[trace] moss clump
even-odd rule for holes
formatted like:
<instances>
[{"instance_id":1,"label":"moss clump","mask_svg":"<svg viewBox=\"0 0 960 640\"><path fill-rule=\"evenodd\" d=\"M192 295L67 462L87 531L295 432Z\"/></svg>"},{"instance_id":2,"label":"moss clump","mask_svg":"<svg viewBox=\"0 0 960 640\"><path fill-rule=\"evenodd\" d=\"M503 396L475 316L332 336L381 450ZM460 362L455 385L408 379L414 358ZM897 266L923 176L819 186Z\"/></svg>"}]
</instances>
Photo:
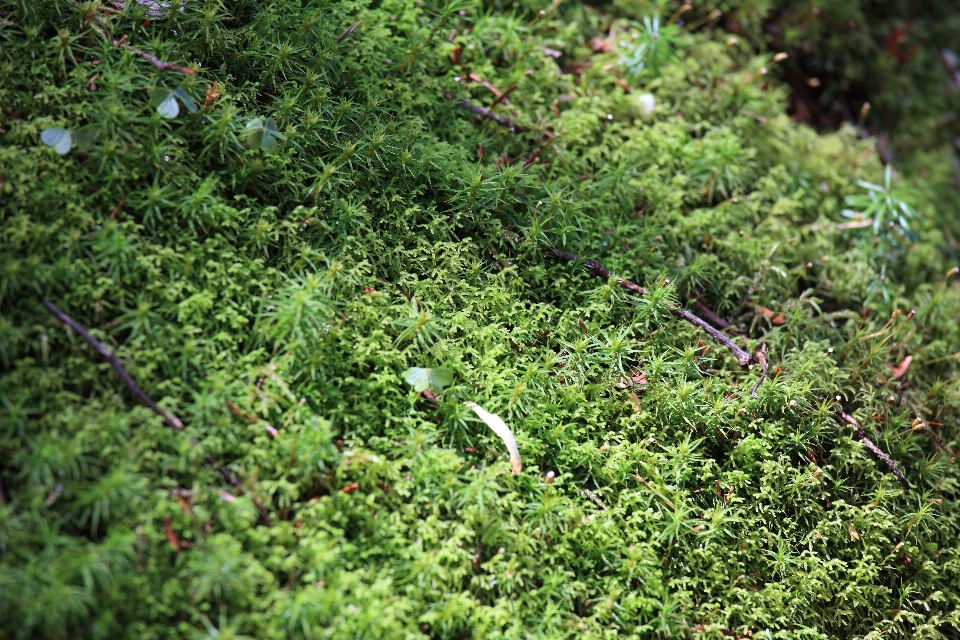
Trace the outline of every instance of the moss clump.
<instances>
[{"instance_id":1,"label":"moss clump","mask_svg":"<svg viewBox=\"0 0 960 640\"><path fill-rule=\"evenodd\" d=\"M0 624L8 637L500 638L723 636L790 638L955 637L960 631L957 433L960 293L954 283L957 196L950 148L912 145L892 181L919 211L908 229L879 232L843 214L846 199L885 179L873 144L850 127L822 135L789 120L773 56L757 44L768 2L736 3L748 35L734 42L710 20L691 30L675 29L665 2L597 8L572 3L288 2L68 3L40 0L9 4L3 14L0 272L0 482ZM183 434L134 401L107 363L42 305L49 298L112 350L148 395L187 424ZM736 323L734 343L769 360L767 380L676 311L705 307ZM502 442L464 404L470 400L501 416L514 432L525 470L513 476ZM573 252L651 291L637 296L594 265L587 271L550 257ZM854 415L869 440L903 470L907 491L837 410ZM653 43L655 14L668 32L654 65L636 47ZM419 394L403 379L411 368L441 369ZM470 104L500 118L474 118Z\"/></svg>"}]
</instances>

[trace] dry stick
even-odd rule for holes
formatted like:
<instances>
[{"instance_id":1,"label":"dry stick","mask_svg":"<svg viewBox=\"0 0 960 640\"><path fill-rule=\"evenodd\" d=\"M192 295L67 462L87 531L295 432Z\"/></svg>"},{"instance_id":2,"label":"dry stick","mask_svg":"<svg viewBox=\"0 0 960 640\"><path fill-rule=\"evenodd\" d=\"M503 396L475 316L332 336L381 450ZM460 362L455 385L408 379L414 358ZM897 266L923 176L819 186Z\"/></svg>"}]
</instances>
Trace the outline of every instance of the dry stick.
<instances>
[{"instance_id":1,"label":"dry stick","mask_svg":"<svg viewBox=\"0 0 960 640\"><path fill-rule=\"evenodd\" d=\"M604 267L597 261L583 259L572 253L549 248L546 252L549 256L564 262L581 262L588 273L596 277L615 277L619 285L639 295L650 295L649 290L628 280L620 278ZM705 321L689 311L681 309L671 309L673 314L699 327L716 340L731 351L737 358L740 365L745 367L751 360L751 355L733 342L726 336Z\"/></svg>"},{"instance_id":2,"label":"dry stick","mask_svg":"<svg viewBox=\"0 0 960 640\"><path fill-rule=\"evenodd\" d=\"M110 349L106 347L92 336L78 323L48 300L44 299L42 303L52 314L76 332L102 355L112 367L130 391L138 400L164 419L168 427L178 430L183 430L184 425L176 416L160 408L136 383ZM207 455L206 460L219 471L226 481L233 486L239 487L241 483L238 477L211 455ZM190 441L193 446L198 446L198 442L191 436Z\"/></svg>"},{"instance_id":3,"label":"dry stick","mask_svg":"<svg viewBox=\"0 0 960 640\"><path fill-rule=\"evenodd\" d=\"M903 488L907 491L911 491L911 486L895 462L866 436L863 428L856 419L841 410L838 410L842 419L853 426L857 429L857 439L860 441L878 457L888 465L896 477Z\"/></svg>"},{"instance_id":4,"label":"dry stick","mask_svg":"<svg viewBox=\"0 0 960 640\"><path fill-rule=\"evenodd\" d=\"M725 329L731 326L731 324L719 316L710 308L698 300L694 300L692 304L699 314L705 317L705 319L720 329Z\"/></svg>"},{"instance_id":5,"label":"dry stick","mask_svg":"<svg viewBox=\"0 0 960 640\"><path fill-rule=\"evenodd\" d=\"M767 357L767 348L764 342L759 350L755 353L756 360L760 363L762 368L761 375L751 392L751 397L757 397L758 389L766 378L768 372L769 364Z\"/></svg>"},{"instance_id":6,"label":"dry stick","mask_svg":"<svg viewBox=\"0 0 960 640\"><path fill-rule=\"evenodd\" d=\"M113 40L113 46L120 46L130 51L152 63L155 67L162 71L167 70L175 71L190 75L196 75L195 71L189 68L180 66L165 62L153 55L131 46L122 41L128 36L124 35L120 40Z\"/></svg>"},{"instance_id":7,"label":"dry stick","mask_svg":"<svg viewBox=\"0 0 960 640\"><path fill-rule=\"evenodd\" d=\"M92 336L78 323L48 300L44 299L41 303L55 316L75 331L97 350L112 367L130 391L138 400L164 419L168 427L180 430L184 428L183 423L174 415L158 406L136 383L110 349L106 347Z\"/></svg>"},{"instance_id":8,"label":"dry stick","mask_svg":"<svg viewBox=\"0 0 960 640\"><path fill-rule=\"evenodd\" d=\"M518 125L512 121L493 112L481 106L472 104L469 100L465 99L458 100L453 94L445 90L441 90L444 97L449 100L457 100L458 106L480 117L486 118L494 121L501 125L509 128L513 131L519 133L529 130Z\"/></svg>"},{"instance_id":9,"label":"dry stick","mask_svg":"<svg viewBox=\"0 0 960 640\"><path fill-rule=\"evenodd\" d=\"M509 94L513 92L518 86L517 84L513 84L506 90L499 95L492 101L490 105L490 109L492 109L498 104L506 100Z\"/></svg>"},{"instance_id":10,"label":"dry stick","mask_svg":"<svg viewBox=\"0 0 960 640\"><path fill-rule=\"evenodd\" d=\"M362 20L358 20L358 21L345 30L336 40L336 43L340 43L351 35L356 28L362 23Z\"/></svg>"}]
</instances>

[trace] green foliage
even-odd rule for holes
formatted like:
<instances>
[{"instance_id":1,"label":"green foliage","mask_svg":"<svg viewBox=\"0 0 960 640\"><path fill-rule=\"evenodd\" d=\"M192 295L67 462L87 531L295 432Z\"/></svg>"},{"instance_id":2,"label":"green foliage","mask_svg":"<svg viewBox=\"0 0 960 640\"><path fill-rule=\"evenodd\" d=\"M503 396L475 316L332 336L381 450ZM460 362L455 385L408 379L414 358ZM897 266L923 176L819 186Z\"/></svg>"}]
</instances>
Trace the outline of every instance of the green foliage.
<instances>
[{"instance_id":1,"label":"green foliage","mask_svg":"<svg viewBox=\"0 0 960 640\"><path fill-rule=\"evenodd\" d=\"M885 171L883 186L861 180L857 181L858 186L866 189L868 193L847 196L846 203L857 209L844 211L844 215L856 219L855 225L860 221L868 223L874 233L872 262L879 267L879 278L871 284L867 304L877 291L881 292L885 300L889 300L890 296L885 284L888 263L894 262L898 256L903 254L906 247L916 236L911 232L909 221L918 218L918 211L907 202L916 197L916 191L905 187L893 188L892 183L892 167L888 165Z\"/></svg>"},{"instance_id":2,"label":"green foliage","mask_svg":"<svg viewBox=\"0 0 960 640\"><path fill-rule=\"evenodd\" d=\"M413 367L404 372L404 380L418 393L428 389L436 393L442 391L444 387L449 386L453 381L454 374L450 369L442 368L429 368Z\"/></svg>"},{"instance_id":3,"label":"green foliage","mask_svg":"<svg viewBox=\"0 0 960 640\"><path fill-rule=\"evenodd\" d=\"M957 196L950 148L932 144L897 165L918 213L895 261L876 262L874 241L854 242L841 230L843 202L884 175L872 144L851 127L821 135L788 119L768 53L748 49L771 2L707 2L735 12L746 33L737 47L720 31L689 29L634 78L619 66L641 16L669 15L667 3L618 3L609 12L576 3L413 2L74 3L42 0L4 4L0 34L0 212L0 629L10 638L509 638L612 637L933 638L960 634L960 513L958 509L960 291L954 283ZM759 367L744 369L712 338L672 313L697 301L737 324L742 348L767 346L771 369L753 397ZM99 354L45 311L48 297L113 351L148 395L187 425L178 433L133 398ZM572 251L652 290L644 298L544 254L550 246ZM471 401L502 417L516 437L524 472L514 477L500 441L464 404ZM837 416L838 406L853 414L917 489L907 492ZM519 135L463 109L441 91L481 104L529 130ZM131 45L196 74L165 69L113 41ZM889 299L868 293L883 268ZM646 115L640 91L654 94L657 109ZM898 378L890 371L910 354L913 363ZM510 94L497 105L485 83ZM210 459L241 480L234 487Z\"/></svg>"},{"instance_id":4,"label":"green foliage","mask_svg":"<svg viewBox=\"0 0 960 640\"><path fill-rule=\"evenodd\" d=\"M675 57L674 48L681 44L680 28L675 22L661 26L660 17L656 15L652 17L645 17L641 24L634 25L640 30L634 37L636 44L631 51L623 56L621 63L630 75L637 76L648 66L655 77L660 74L661 65Z\"/></svg>"}]
</instances>

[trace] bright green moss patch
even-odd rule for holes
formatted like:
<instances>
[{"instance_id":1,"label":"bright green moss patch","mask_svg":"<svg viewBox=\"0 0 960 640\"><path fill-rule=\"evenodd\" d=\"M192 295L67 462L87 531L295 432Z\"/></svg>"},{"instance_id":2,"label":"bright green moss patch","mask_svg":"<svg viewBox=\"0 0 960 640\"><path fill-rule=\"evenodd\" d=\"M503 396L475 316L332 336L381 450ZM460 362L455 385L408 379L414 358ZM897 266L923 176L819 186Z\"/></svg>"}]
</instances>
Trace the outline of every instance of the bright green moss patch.
<instances>
[{"instance_id":1,"label":"bright green moss patch","mask_svg":"<svg viewBox=\"0 0 960 640\"><path fill-rule=\"evenodd\" d=\"M734 43L704 6L688 16L693 31L670 26L671 3L627 2L600 9L577 3L291 2L71 3L44 0L8 4L0 33L0 203L3 213L0 258L0 629L11 638L595 638L698 637L808 638L955 637L960 633L960 513L957 509L960 393L957 191L949 138L909 137L913 121L902 127L888 217L907 201L917 213L873 228L868 183L887 189L875 142L849 126L821 135L789 119L773 52L762 49L761 21L770 3L721 3L745 33ZM135 401L108 363L41 305L48 298L111 349L147 394L187 426L180 433ZM750 354L767 347L767 378L675 312L681 307L736 323L726 334ZM548 249L572 252L650 290L646 297L550 256ZM524 470L513 476L505 444L465 403L499 414L515 436ZM903 471L909 492L839 415L842 408ZM931 79L925 90L942 116L957 98ZM517 131L459 106L462 98L516 125ZM149 57L193 71L159 68Z\"/></svg>"}]
</instances>

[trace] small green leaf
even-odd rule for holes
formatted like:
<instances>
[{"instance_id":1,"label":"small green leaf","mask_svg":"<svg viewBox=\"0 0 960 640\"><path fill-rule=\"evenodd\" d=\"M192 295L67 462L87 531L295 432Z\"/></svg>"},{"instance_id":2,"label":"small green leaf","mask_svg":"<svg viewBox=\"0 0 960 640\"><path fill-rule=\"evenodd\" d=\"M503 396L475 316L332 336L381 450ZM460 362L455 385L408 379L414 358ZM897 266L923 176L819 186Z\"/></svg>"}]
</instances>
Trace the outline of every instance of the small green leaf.
<instances>
[{"instance_id":1,"label":"small green leaf","mask_svg":"<svg viewBox=\"0 0 960 640\"><path fill-rule=\"evenodd\" d=\"M70 130L58 128L49 128L41 132L41 142L45 145L53 148L58 155L64 155L68 153L72 147L73 143L73 137Z\"/></svg>"},{"instance_id":2,"label":"small green leaf","mask_svg":"<svg viewBox=\"0 0 960 640\"><path fill-rule=\"evenodd\" d=\"M78 147L82 151L88 151L94 144L100 132L99 129L88 126L73 132L73 138Z\"/></svg>"},{"instance_id":3,"label":"small green leaf","mask_svg":"<svg viewBox=\"0 0 960 640\"><path fill-rule=\"evenodd\" d=\"M427 368L413 367L404 372L404 380L413 387L415 391L419 393L428 388L436 393L442 391L444 387L449 386L453 381L453 371L446 368Z\"/></svg>"},{"instance_id":4,"label":"small green leaf","mask_svg":"<svg viewBox=\"0 0 960 640\"><path fill-rule=\"evenodd\" d=\"M186 91L181 87L177 87L174 91L174 93L180 100L190 113L196 113L198 110L198 106Z\"/></svg>"},{"instance_id":5,"label":"small green leaf","mask_svg":"<svg viewBox=\"0 0 960 640\"><path fill-rule=\"evenodd\" d=\"M285 135L279 132L276 121L272 118L268 118L265 123L259 118L255 118L247 123L246 128L248 131L248 143L251 147L258 148L269 154L273 153L277 150L279 145L278 140L281 141L286 139Z\"/></svg>"}]
</instances>

